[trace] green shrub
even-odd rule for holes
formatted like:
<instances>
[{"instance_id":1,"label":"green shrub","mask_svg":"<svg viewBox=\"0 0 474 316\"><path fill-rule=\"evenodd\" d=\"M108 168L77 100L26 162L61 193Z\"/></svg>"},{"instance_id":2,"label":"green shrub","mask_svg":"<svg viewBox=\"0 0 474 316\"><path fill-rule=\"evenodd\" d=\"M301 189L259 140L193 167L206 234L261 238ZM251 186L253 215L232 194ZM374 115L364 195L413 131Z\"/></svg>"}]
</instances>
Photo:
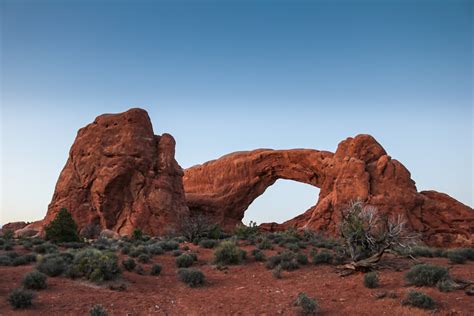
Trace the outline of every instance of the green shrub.
<instances>
[{"instance_id":1,"label":"green shrub","mask_svg":"<svg viewBox=\"0 0 474 316\"><path fill-rule=\"evenodd\" d=\"M304 265L308 264L308 258L306 254L302 253L297 253L296 256L296 260L299 264Z\"/></svg>"},{"instance_id":2,"label":"green shrub","mask_svg":"<svg viewBox=\"0 0 474 316\"><path fill-rule=\"evenodd\" d=\"M77 225L69 212L63 207L58 213L53 221L49 222L51 223L45 227L45 235L46 239L55 242L73 242L80 241L77 231Z\"/></svg>"},{"instance_id":3,"label":"green shrub","mask_svg":"<svg viewBox=\"0 0 474 316\"><path fill-rule=\"evenodd\" d=\"M145 263L143 264L149 263L151 259L149 255L144 253L138 256L138 261L141 263Z\"/></svg>"},{"instance_id":4,"label":"green shrub","mask_svg":"<svg viewBox=\"0 0 474 316\"><path fill-rule=\"evenodd\" d=\"M0 266L11 266L13 263L13 259L7 255L3 254L0 254Z\"/></svg>"},{"instance_id":5,"label":"green shrub","mask_svg":"<svg viewBox=\"0 0 474 316\"><path fill-rule=\"evenodd\" d=\"M452 263L458 264L462 264L466 262L468 260L474 260L469 258L472 256L470 248L460 248L458 249L453 249L448 251L447 253L447 257L450 261Z\"/></svg>"},{"instance_id":6,"label":"green shrub","mask_svg":"<svg viewBox=\"0 0 474 316\"><path fill-rule=\"evenodd\" d=\"M65 272L68 266L67 262L64 257L59 254L48 254L41 258L36 267L38 271L39 271L51 277L59 276Z\"/></svg>"},{"instance_id":7,"label":"green shrub","mask_svg":"<svg viewBox=\"0 0 474 316\"><path fill-rule=\"evenodd\" d=\"M277 255L271 257L267 259L266 265L267 269L273 269L277 266L279 265L283 270L291 271L297 269L299 266L296 260L296 256L293 252L286 250L281 253Z\"/></svg>"},{"instance_id":8,"label":"green shrub","mask_svg":"<svg viewBox=\"0 0 474 316\"><path fill-rule=\"evenodd\" d=\"M30 253L14 258L11 265L16 266L28 264L36 261L36 254L32 253Z\"/></svg>"},{"instance_id":9,"label":"green shrub","mask_svg":"<svg viewBox=\"0 0 474 316\"><path fill-rule=\"evenodd\" d=\"M455 250L459 252L468 260L474 261L474 248L460 248L458 249Z\"/></svg>"},{"instance_id":10,"label":"green shrub","mask_svg":"<svg viewBox=\"0 0 474 316\"><path fill-rule=\"evenodd\" d=\"M47 288L47 276L44 274L38 271L33 271L26 274L23 279L22 284L24 288L34 290L38 290Z\"/></svg>"},{"instance_id":11,"label":"green shrub","mask_svg":"<svg viewBox=\"0 0 474 316\"><path fill-rule=\"evenodd\" d=\"M48 242L47 242L35 246L33 249L34 252L42 254L53 253L57 252L58 251L58 247L55 245Z\"/></svg>"},{"instance_id":12,"label":"green shrub","mask_svg":"<svg viewBox=\"0 0 474 316\"><path fill-rule=\"evenodd\" d=\"M379 279L377 273L373 272L369 272L364 275L364 286L368 288L377 288L379 285Z\"/></svg>"},{"instance_id":13,"label":"green shrub","mask_svg":"<svg viewBox=\"0 0 474 316\"><path fill-rule=\"evenodd\" d=\"M194 258L191 256L187 254L182 254L176 258L176 266L180 268L186 268L190 267L193 263L194 262Z\"/></svg>"},{"instance_id":14,"label":"green shrub","mask_svg":"<svg viewBox=\"0 0 474 316\"><path fill-rule=\"evenodd\" d=\"M135 261L133 258L129 258L122 261L122 265L124 268L126 270L130 272L133 271L136 266L136 262Z\"/></svg>"},{"instance_id":15,"label":"green shrub","mask_svg":"<svg viewBox=\"0 0 474 316\"><path fill-rule=\"evenodd\" d=\"M14 235L14 231L10 229L7 229L2 232L2 236L5 240L9 240L13 239Z\"/></svg>"},{"instance_id":16,"label":"green shrub","mask_svg":"<svg viewBox=\"0 0 474 316\"><path fill-rule=\"evenodd\" d=\"M403 305L409 305L420 308L425 309L434 309L436 305L435 301L429 296L421 292L415 291L410 291L407 295L407 296L402 302Z\"/></svg>"},{"instance_id":17,"label":"green shrub","mask_svg":"<svg viewBox=\"0 0 474 316\"><path fill-rule=\"evenodd\" d=\"M137 241L142 241L143 239L143 232L139 229L134 229L133 233L132 234L131 239Z\"/></svg>"},{"instance_id":18,"label":"green shrub","mask_svg":"<svg viewBox=\"0 0 474 316\"><path fill-rule=\"evenodd\" d=\"M327 263L327 264L331 263L333 258L332 254L326 251L322 251L320 252L315 254L312 259L313 264L323 264Z\"/></svg>"},{"instance_id":19,"label":"green shrub","mask_svg":"<svg viewBox=\"0 0 474 316\"><path fill-rule=\"evenodd\" d=\"M166 251L170 251L175 250L179 248L179 243L173 240L169 240L165 241L160 241L158 244L162 249Z\"/></svg>"},{"instance_id":20,"label":"green shrub","mask_svg":"<svg viewBox=\"0 0 474 316\"><path fill-rule=\"evenodd\" d=\"M154 264L151 269L151 275L157 276L160 275L162 269L161 265L157 264Z\"/></svg>"},{"instance_id":21,"label":"green shrub","mask_svg":"<svg viewBox=\"0 0 474 316\"><path fill-rule=\"evenodd\" d=\"M241 224L237 226L236 227L234 231L234 235L241 239L248 239L253 236L257 235L259 231L259 227L257 226L256 222L250 221L250 222L248 226Z\"/></svg>"},{"instance_id":22,"label":"green shrub","mask_svg":"<svg viewBox=\"0 0 474 316\"><path fill-rule=\"evenodd\" d=\"M257 244L257 248L262 250L267 249L272 249L273 247L271 240L265 237Z\"/></svg>"},{"instance_id":23,"label":"green shrub","mask_svg":"<svg viewBox=\"0 0 474 316\"><path fill-rule=\"evenodd\" d=\"M90 316L106 316L108 315L106 310L102 305L98 304L96 305L94 305L89 311Z\"/></svg>"},{"instance_id":24,"label":"green shrub","mask_svg":"<svg viewBox=\"0 0 474 316\"><path fill-rule=\"evenodd\" d=\"M145 248L149 254L154 255L159 255L164 253L164 252L163 248L156 243L153 244L145 246Z\"/></svg>"},{"instance_id":25,"label":"green shrub","mask_svg":"<svg viewBox=\"0 0 474 316\"><path fill-rule=\"evenodd\" d=\"M434 286L439 281L448 277L449 277L448 270L447 268L434 265L426 264L419 264L421 265L416 265L411 268L405 275L406 280L412 285L419 286Z\"/></svg>"},{"instance_id":26,"label":"green shrub","mask_svg":"<svg viewBox=\"0 0 474 316\"><path fill-rule=\"evenodd\" d=\"M89 239L94 239L98 238L101 232L101 226L98 224L93 223L89 223L81 230L80 235L82 238Z\"/></svg>"},{"instance_id":27,"label":"green shrub","mask_svg":"<svg viewBox=\"0 0 474 316\"><path fill-rule=\"evenodd\" d=\"M304 293L302 291L297 297L294 304L295 306L299 306L303 315L313 315L317 313L319 309L319 307L316 300L309 297Z\"/></svg>"},{"instance_id":28,"label":"green shrub","mask_svg":"<svg viewBox=\"0 0 474 316\"><path fill-rule=\"evenodd\" d=\"M453 281L450 277L448 277L441 280L436 283L436 287L437 287L439 291L444 292L450 292L455 290L458 288L458 284Z\"/></svg>"},{"instance_id":29,"label":"green shrub","mask_svg":"<svg viewBox=\"0 0 474 316\"><path fill-rule=\"evenodd\" d=\"M11 291L8 297L8 301L13 308L16 309L21 309L26 308L32 306L32 302L35 295L32 291L19 288L18 288Z\"/></svg>"},{"instance_id":30,"label":"green shrub","mask_svg":"<svg viewBox=\"0 0 474 316\"><path fill-rule=\"evenodd\" d=\"M256 261L265 261L265 256L263 252L259 249L253 249L252 251L252 255L253 255Z\"/></svg>"},{"instance_id":31,"label":"green shrub","mask_svg":"<svg viewBox=\"0 0 474 316\"><path fill-rule=\"evenodd\" d=\"M434 248L432 248L424 246L415 246L411 248L410 254L415 257L434 257L436 252Z\"/></svg>"},{"instance_id":32,"label":"green shrub","mask_svg":"<svg viewBox=\"0 0 474 316\"><path fill-rule=\"evenodd\" d=\"M215 247L218 243L216 240L212 239L201 239L199 243L199 246L203 248L211 249Z\"/></svg>"},{"instance_id":33,"label":"green shrub","mask_svg":"<svg viewBox=\"0 0 474 316\"><path fill-rule=\"evenodd\" d=\"M8 251L9 251L13 249L14 243L11 241L7 240L4 244L3 246L3 250Z\"/></svg>"},{"instance_id":34,"label":"green shrub","mask_svg":"<svg viewBox=\"0 0 474 316\"><path fill-rule=\"evenodd\" d=\"M203 285L205 281L205 277L203 273L200 271L196 269L190 268L182 268L178 270L178 276L181 281L185 283L190 287L198 287Z\"/></svg>"},{"instance_id":35,"label":"green shrub","mask_svg":"<svg viewBox=\"0 0 474 316\"><path fill-rule=\"evenodd\" d=\"M208 231L207 234L207 238L212 239L218 239L221 237L222 233L221 227L219 225L215 224L214 224L210 226Z\"/></svg>"},{"instance_id":36,"label":"green shrub","mask_svg":"<svg viewBox=\"0 0 474 316\"><path fill-rule=\"evenodd\" d=\"M234 243L230 241L224 241L219 244L214 252L214 262L217 264L221 264L225 265L230 264L239 264L245 257L245 252L241 249Z\"/></svg>"},{"instance_id":37,"label":"green shrub","mask_svg":"<svg viewBox=\"0 0 474 316\"><path fill-rule=\"evenodd\" d=\"M69 277L83 277L88 280L95 282L100 282L115 279L120 273L117 256L113 253L107 252L103 252L99 250L91 248L87 248L76 253L70 269Z\"/></svg>"}]
</instances>

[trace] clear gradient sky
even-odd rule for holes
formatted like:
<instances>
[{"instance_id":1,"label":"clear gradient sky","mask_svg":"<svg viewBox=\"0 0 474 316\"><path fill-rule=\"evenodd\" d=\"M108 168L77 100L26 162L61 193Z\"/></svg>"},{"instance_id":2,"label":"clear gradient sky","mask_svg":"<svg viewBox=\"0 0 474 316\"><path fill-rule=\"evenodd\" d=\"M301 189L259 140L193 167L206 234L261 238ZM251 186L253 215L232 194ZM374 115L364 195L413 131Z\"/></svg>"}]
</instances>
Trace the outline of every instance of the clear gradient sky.
<instances>
[{"instance_id":1,"label":"clear gradient sky","mask_svg":"<svg viewBox=\"0 0 474 316\"><path fill-rule=\"evenodd\" d=\"M261 148L314 148L334 151L339 141L362 132L372 134L385 148L392 157L399 160L410 170L419 190L432 189L444 192L473 207L473 1L284 1L25 1L0 0L1 19L1 223L18 220L37 220L44 216L60 172L64 165L78 129L104 112L120 112L132 107L142 107L149 111L156 134L171 133L177 140L176 159L185 168L235 151ZM316 202L318 190L305 184L280 180L253 203L245 218L263 222L290 219Z\"/></svg>"}]
</instances>

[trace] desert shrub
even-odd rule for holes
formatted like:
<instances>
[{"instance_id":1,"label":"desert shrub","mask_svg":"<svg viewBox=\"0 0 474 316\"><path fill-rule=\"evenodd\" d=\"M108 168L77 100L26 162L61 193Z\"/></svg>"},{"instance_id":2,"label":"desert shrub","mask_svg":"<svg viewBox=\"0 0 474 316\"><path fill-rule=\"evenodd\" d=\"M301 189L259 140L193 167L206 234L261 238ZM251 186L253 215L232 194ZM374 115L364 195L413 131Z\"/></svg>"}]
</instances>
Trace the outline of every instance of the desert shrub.
<instances>
[{"instance_id":1,"label":"desert shrub","mask_svg":"<svg viewBox=\"0 0 474 316\"><path fill-rule=\"evenodd\" d=\"M333 258L332 254L326 251L322 251L320 252L315 254L312 258L313 265L314 264L329 264L331 263Z\"/></svg>"},{"instance_id":2,"label":"desert shrub","mask_svg":"<svg viewBox=\"0 0 474 316\"><path fill-rule=\"evenodd\" d=\"M296 260L299 264L304 265L306 265L308 262L308 258L306 254L302 253L297 253L296 256Z\"/></svg>"},{"instance_id":3,"label":"desert shrub","mask_svg":"<svg viewBox=\"0 0 474 316\"><path fill-rule=\"evenodd\" d=\"M162 241L158 242L158 246L160 246L163 250L168 251L170 251L175 250L179 248L179 244L177 241L171 240L165 240L167 241Z\"/></svg>"},{"instance_id":4,"label":"desert shrub","mask_svg":"<svg viewBox=\"0 0 474 316\"><path fill-rule=\"evenodd\" d=\"M149 263L151 259L149 255L144 253L138 256L138 262L142 263L146 264L144 263Z\"/></svg>"},{"instance_id":5,"label":"desert shrub","mask_svg":"<svg viewBox=\"0 0 474 316\"><path fill-rule=\"evenodd\" d=\"M281 279L282 277L282 267L279 265L276 266L276 267L272 269L272 276L277 279Z\"/></svg>"},{"instance_id":6,"label":"desert shrub","mask_svg":"<svg viewBox=\"0 0 474 316\"><path fill-rule=\"evenodd\" d=\"M38 290L47 288L47 276L44 274L38 271L33 271L26 274L23 279L22 284L24 288L34 290Z\"/></svg>"},{"instance_id":7,"label":"desert shrub","mask_svg":"<svg viewBox=\"0 0 474 316\"><path fill-rule=\"evenodd\" d=\"M135 241L142 241L143 239L144 234L143 234L142 230L138 229L134 229L132 233L131 239Z\"/></svg>"},{"instance_id":8,"label":"desert shrub","mask_svg":"<svg viewBox=\"0 0 474 316\"><path fill-rule=\"evenodd\" d=\"M402 302L403 305L409 305L420 308L425 309L434 309L436 305L435 301L429 296L426 294L421 292L415 291L410 291Z\"/></svg>"},{"instance_id":9,"label":"desert shrub","mask_svg":"<svg viewBox=\"0 0 474 316\"><path fill-rule=\"evenodd\" d=\"M182 249L182 250L186 251L190 250L189 246L185 245L187 246L183 246Z\"/></svg>"},{"instance_id":10,"label":"desert shrub","mask_svg":"<svg viewBox=\"0 0 474 316\"><path fill-rule=\"evenodd\" d=\"M210 249L215 247L218 243L216 240L212 239L201 239L199 243L199 245L200 247Z\"/></svg>"},{"instance_id":11,"label":"desert shrub","mask_svg":"<svg viewBox=\"0 0 474 316\"><path fill-rule=\"evenodd\" d=\"M369 272L364 275L363 283L364 281L364 286L368 288L375 288L379 286L379 279L377 273L373 272Z\"/></svg>"},{"instance_id":12,"label":"desert shrub","mask_svg":"<svg viewBox=\"0 0 474 316\"><path fill-rule=\"evenodd\" d=\"M42 238L38 237L35 237L29 240L31 241L33 245L39 245L44 243L45 242Z\"/></svg>"},{"instance_id":13,"label":"desert shrub","mask_svg":"<svg viewBox=\"0 0 474 316\"><path fill-rule=\"evenodd\" d=\"M341 212L340 233L344 242L344 245L353 262L355 262L372 257L371 264L375 264L381 257L386 250L398 247L409 247L417 241L417 236L408 233L405 227L405 222L401 216L391 220L388 216L379 214L376 208L364 205L361 201L352 202L349 208Z\"/></svg>"},{"instance_id":14,"label":"desert shrub","mask_svg":"<svg viewBox=\"0 0 474 316\"><path fill-rule=\"evenodd\" d=\"M254 257L256 261L265 261L265 256L263 252L259 249L253 249L251 253Z\"/></svg>"},{"instance_id":15,"label":"desert shrub","mask_svg":"<svg viewBox=\"0 0 474 316\"><path fill-rule=\"evenodd\" d=\"M125 255L126 255L130 254L131 250L131 246L128 244L124 244L126 245L122 245L121 248L120 252Z\"/></svg>"},{"instance_id":16,"label":"desert shrub","mask_svg":"<svg viewBox=\"0 0 474 316\"><path fill-rule=\"evenodd\" d=\"M164 253L164 251L162 247L156 243L153 244L145 246L146 251L150 254L153 255L159 255Z\"/></svg>"},{"instance_id":17,"label":"desert shrub","mask_svg":"<svg viewBox=\"0 0 474 316\"><path fill-rule=\"evenodd\" d=\"M446 278L440 280L436 283L436 287L437 287L439 291L444 292L450 292L455 290L458 289L458 284L453 281L450 277L446 277Z\"/></svg>"},{"instance_id":18,"label":"desert shrub","mask_svg":"<svg viewBox=\"0 0 474 316\"><path fill-rule=\"evenodd\" d=\"M457 251L459 252L468 260L474 261L474 248L459 248L452 251Z\"/></svg>"},{"instance_id":19,"label":"desert shrub","mask_svg":"<svg viewBox=\"0 0 474 316\"><path fill-rule=\"evenodd\" d=\"M58 252L58 247L55 245L48 242L46 242L41 244L36 245L33 249L34 252L42 254Z\"/></svg>"},{"instance_id":20,"label":"desert shrub","mask_svg":"<svg viewBox=\"0 0 474 316\"><path fill-rule=\"evenodd\" d=\"M77 225L69 212L63 207L58 213L53 221L50 222L45 228L45 238L54 242L71 242L80 241L77 231Z\"/></svg>"},{"instance_id":21,"label":"desert shrub","mask_svg":"<svg viewBox=\"0 0 474 316\"><path fill-rule=\"evenodd\" d=\"M151 275L157 276L160 275L162 269L161 265L157 264L154 264L151 269Z\"/></svg>"},{"instance_id":22,"label":"desert shrub","mask_svg":"<svg viewBox=\"0 0 474 316\"><path fill-rule=\"evenodd\" d=\"M258 227L256 222L250 221L249 225L247 226L243 224L237 225L234 231L234 235L238 237L240 239L248 239L251 237L253 237L259 233L259 227Z\"/></svg>"},{"instance_id":23,"label":"desert shrub","mask_svg":"<svg viewBox=\"0 0 474 316\"><path fill-rule=\"evenodd\" d=\"M197 261L198 259L197 254L193 252L189 252L186 254L192 257L194 261Z\"/></svg>"},{"instance_id":24,"label":"desert shrub","mask_svg":"<svg viewBox=\"0 0 474 316\"><path fill-rule=\"evenodd\" d=\"M20 263L23 264L32 263L30 262L35 262L36 260L37 255L34 253L27 253L29 254L25 254L19 257L14 259L13 261L13 265L19 265L19 261L18 263L17 259L20 259Z\"/></svg>"},{"instance_id":25,"label":"desert shrub","mask_svg":"<svg viewBox=\"0 0 474 316\"><path fill-rule=\"evenodd\" d=\"M24 289L18 288L11 291L8 297L8 301L13 308L16 309L21 309L26 308L32 306L32 302L34 297L34 292Z\"/></svg>"},{"instance_id":26,"label":"desert shrub","mask_svg":"<svg viewBox=\"0 0 474 316\"><path fill-rule=\"evenodd\" d=\"M447 268L439 266L427 264L414 265L405 275L405 278L409 284L417 286L434 286L437 282L441 280L449 277L448 270Z\"/></svg>"},{"instance_id":27,"label":"desert shrub","mask_svg":"<svg viewBox=\"0 0 474 316\"><path fill-rule=\"evenodd\" d=\"M268 258L266 265L267 269L273 269L277 266L279 265L283 270L291 271L297 269L299 266L296 260L296 256L293 252L286 250L279 254Z\"/></svg>"},{"instance_id":28,"label":"desert shrub","mask_svg":"<svg viewBox=\"0 0 474 316\"><path fill-rule=\"evenodd\" d=\"M6 240L3 246L3 250L8 251L12 250L14 245L13 241L9 240Z\"/></svg>"},{"instance_id":29,"label":"desert shrub","mask_svg":"<svg viewBox=\"0 0 474 316\"><path fill-rule=\"evenodd\" d=\"M184 253L180 250L178 249L176 250L174 250L171 252L172 256L177 257L181 255L182 254Z\"/></svg>"},{"instance_id":30,"label":"desert shrub","mask_svg":"<svg viewBox=\"0 0 474 316\"><path fill-rule=\"evenodd\" d=\"M176 258L176 266L180 268L186 268L190 267L193 263L194 262L194 258L191 256L187 254L182 254Z\"/></svg>"},{"instance_id":31,"label":"desert shrub","mask_svg":"<svg viewBox=\"0 0 474 316\"><path fill-rule=\"evenodd\" d=\"M10 266L14 263L12 263L13 261L14 260L10 257L4 254L0 254L0 266Z\"/></svg>"},{"instance_id":32,"label":"desert shrub","mask_svg":"<svg viewBox=\"0 0 474 316\"><path fill-rule=\"evenodd\" d=\"M98 304L96 305L94 305L89 311L90 316L106 316L108 315L106 310L102 305Z\"/></svg>"},{"instance_id":33,"label":"desert shrub","mask_svg":"<svg viewBox=\"0 0 474 316\"><path fill-rule=\"evenodd\" d=\"M31 241L27 239L23 239L25 240L20 240L20 244L22 245L24 249L29 250L31 250L33 247L33 245Z\"/></svg>"},{"instance_id":34,"label":"desert shrub","mask_svg":"<svg viewBox=\"0 0 474 316\"><path fill-rule=\"evenodd\" d=\"M283 245L285 246L284 247L289 250L294 252L298 252L300 248L297 243L288 243Z\"/></svg>"},{"instance_id":35,"label":"desert shrub","mask_svg":"<svg viewBox=\"0 0 474 316\"><path fill-rule=\"evenodd\" d=\"M60 243L59 245L65 248L77 249L84 248L86 245L86 243L82 242L63 242L65 243Z\"/></svg>"},{"instance_id":36,"label":"desert shrub","mask_svg":"<svg viewBox=\"0 0 474 316\"><path fill-rule=\"evenodd\" d=\"M182 268L178 270L178 276L181 281L185 283L190 287L196 287L201 286L205 283L205 278L204 274L200 271L196 269L190 268Z\"/></svg>"},{"instance_id":37,"label":"desert shrub","mask_svg":"<svg viewBox=\"0 0 474 316\"><path fill-rule=\"evenodd\" d=\"M118 249L118 245L115 240L107 238L108 237L103 236L99 236L93 243L92 246L97 249L102 250L116 250Z\"/></svg>"},{"instance_id":38,"label":"desert shrub","mask_svg":"<svg viewBox=\"0 0 474 316\"><path fill-rule=\"evenodd\" d=\"M415 257L435 257L437 253L435 248L432 248L424 246L415 246L410 248L409 254Z\"/></svg>"},{"instance_id":39,"label":"desert shrub","mask_svg":"<svg viewBox=\"0 0 474 316\"><path fill-rule=\"evenodd\" d=\"M217 264L239 264L245 257L245 251L239 248L236 244L231 241L224 241L219 244L214 252L214 262Z\"/></svg>"},{"instance_id":40,"label":"desert shrub","mask_svg":"<svg viewBox=\"0 0 474 316\"><path fill-rule=\"evenodd\" d=\"M98 282L115 279L121 272L118 264L118 260L116 255L110 252L103 252L99 250L91 248L87 248L78 252L74 257L70 270L69 276L74 277L83 277L88 280L95 282Z\"/></svg>"},{"instance_id":41,"label":"desert shrub","mask_svg":"<svg viewBox=\"0 0 474 316\"><path fill-rule=\"evenodd\" d=\"M257 244L257 248L262 250L267 249L272 249L273 247L271 240L265 237Z\"/></svg>"},{"instance_id":42,"label":"desert shrub","mask_svg":"<svg viewBox=\"0 0 474 316\"><path fill-rule=\"evenodd\" d=\"M40 259L36 266L37 270L51 277L59 276L65 272L68 267L68 264L65 258L59 254L48 254L41 258Z\"/></svg>"},{"instance_id":43,"label":"desert shrub","mask_svg":"<svg viewBox=\"0 0 474 316\"><path fill-rule=\"evenodd\" d=\"M306 315L314 315L318 312L319 308L319 307L316 300L309 297L304 293L302 292L303 293L299 293L294 303L294 305L300 307L301 309L301 314Z\"/></svg>"},{"instance_id":44,"label":"desert shrub","mask_svg":"<svg viewBox=\"0 0 474 316\"><path fill-rule=\"evenodd\" d=\"M454 251L450 251L447 253L447 257L451 263L458 264L464 264L467 260L467 259L463 254L462 252L453 250Z\"/></svg>"},{"instance_id":45,"label":"desert shrub","mask_svg":"<svg viewBox=\"0 0 474 316\"><path fill-rule=\"evenodd\" d=\"M129 258L122 261L122 266L123 266L125 270L129 271L133 271L136 265L136 263L134 259L133 258Z\"/></svg>"},{"instance_id":46,"label":"desert shrub","mask_svg":"<svg viewBox=\"0 0 474 316\"><path fill-rule=\"evenodd\" d=\"M101 232L101 228L99 224L89 223L81 230L80 235L82 237L88 239L94 239L98 238Z\"/></svg>"},{"instance_id":47,"label":"desert shrub","mask_svg":"<svg viewBox=\"0 0 474 316\"><path fill-rule=\"evenodd\" d=\"M220 236L220 229L218 225L214 224L210 218L206 216L199 214L200 215L191 216L180 219L180 225L179 230L181 235L185 237L189 241L199 240L205 237L212 239L218 239Z\"/></svg>"},{"instance_id":48,"label":"desert shrub","mask_svg":"<svg viewBox=\"0 0 474 316\"><path fill-rule=\"evenodd\" d=\"M146 249L142 246L138 246L140 247L134 247L130 250L129 255L131 257L136 258L142 254L146 254L147 253Z\"/></svg>"}]
</instances>

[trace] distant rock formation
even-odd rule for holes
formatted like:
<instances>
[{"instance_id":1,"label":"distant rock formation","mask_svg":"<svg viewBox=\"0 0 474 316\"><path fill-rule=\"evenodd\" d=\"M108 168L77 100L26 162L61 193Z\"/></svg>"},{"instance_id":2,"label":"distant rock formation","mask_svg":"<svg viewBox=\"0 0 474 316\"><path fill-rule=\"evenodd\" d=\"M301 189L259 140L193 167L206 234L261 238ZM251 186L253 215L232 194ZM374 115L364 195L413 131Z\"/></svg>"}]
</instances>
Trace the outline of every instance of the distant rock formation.
<instances>
[{"instance_id":1,"label":"distant rock formation","mask_svg":"<svg viewBox=\"0 0 474 316\"><path fill-rule=\"evenodd\" d=\"M68 208L81 230L88 224L97 224L103 229L108 229L121 234L131 234L136 227L148 234L162 234L175 229L180 217L188 215L182 181L183 171L174 158L175 152L175 141L171 135L154 136L151 122L146 111L139 109L131 109L121 114L105 114L96 118L94 122L80 129L70 151L68 160L58 179L53 197L44 220L39 224L35 223L34 227L43 226L52 221L61 208Z\"/></svg>"},{"instance_id":2,"label":"distant rock formation","mask_svg":"<svg viewBox=\"0 0 474 316\"><path fill-rule=\"evenodd\" d=\"M359 135L354 138L348 138L340 143L335 153L307 149L279 150L262 149L246 152L237 152L185 170L184 183L186 198L191 214L196 213L206 214L225 227L230 228L241 222L246 210L251 203L278 179L287 179L305 183L320 188L319 200L316 205L299 216L280 225L273 223L261 225L267 228L277 229L291 226L319 230L333 235L337 235L337 225L340 220L340 211L348 206L352 200L359 199L389 215L402 215L407 219L408 228L421 233L425 242L434 246L472 246L474 242L474 210L445 194L432 191L418 192L408 170L398 161L391 158L377 141L369 135Z\"/></svg>"}]
</instances>

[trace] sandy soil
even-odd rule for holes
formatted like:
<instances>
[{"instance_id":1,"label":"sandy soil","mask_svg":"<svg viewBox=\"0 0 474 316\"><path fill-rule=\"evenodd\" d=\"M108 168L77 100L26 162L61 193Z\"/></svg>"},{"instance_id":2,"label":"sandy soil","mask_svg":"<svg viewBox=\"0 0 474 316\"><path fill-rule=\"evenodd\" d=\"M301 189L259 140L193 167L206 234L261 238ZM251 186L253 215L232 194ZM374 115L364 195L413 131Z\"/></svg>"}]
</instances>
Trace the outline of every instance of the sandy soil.
<instances>
[{"instance_id":1,"label":"sandy soil","mask_svg":"<svg viewBox=\"0 0 474 316\"><path fill-rule=\"evenodd\" d=\"M87 282L69 279L65 277L48 278L48 288L38 292L33 307L26 310L13 311L5 299L12 288L19 287L24 274L34 269L34 264L16 267L0 267L0 315L88 315L89 308L96 304L102 304L110 315L287 315L297 315L300 310L292 304L299 292L304 292L309 296L317 299L323 315L474 315L474 297L468 296L462 291L443 293L434 288L425 287L416 289L429 294L439 303L439 308L433 312L400 305L400 302L408 291L416 287L406 286L403 275L412 263L409 259L385 260L405 269L383 268L379 271L381 286L376 289L365 288L363 284L363 274L355 274L345 277L340 276L334 266L324 265L317 266L310 264L292 272L283 272L283 279L275 279L270 271L265 268L264 263L256 262L251 258L241 265L229 266L227 270L219 270L209 263L212 259L212 251L188 244L190 248L198 253L199 261L194 266L204 271L207 280L205 286L200 288L190 288L178 280L176 274L175 258L169 252L153 258L152 263L162 264L162 273L158 276L149 276L150 264L143 265L148 275L139 275L133 272L123 272L121 279L113 284L125 283L127 287L125 291L111 290L108 285L98 286ZM450 267L450 274L455 277L474 280L474 262L469 262L462 265L450 265L445 258L421 258L422 261ZM378 299L373 296L380 291L394 291L399 297ZM276 252L268 250L264 252L269 256ZM249 251L254 247L242 247Z\"/></svg>"}]
</instances>

